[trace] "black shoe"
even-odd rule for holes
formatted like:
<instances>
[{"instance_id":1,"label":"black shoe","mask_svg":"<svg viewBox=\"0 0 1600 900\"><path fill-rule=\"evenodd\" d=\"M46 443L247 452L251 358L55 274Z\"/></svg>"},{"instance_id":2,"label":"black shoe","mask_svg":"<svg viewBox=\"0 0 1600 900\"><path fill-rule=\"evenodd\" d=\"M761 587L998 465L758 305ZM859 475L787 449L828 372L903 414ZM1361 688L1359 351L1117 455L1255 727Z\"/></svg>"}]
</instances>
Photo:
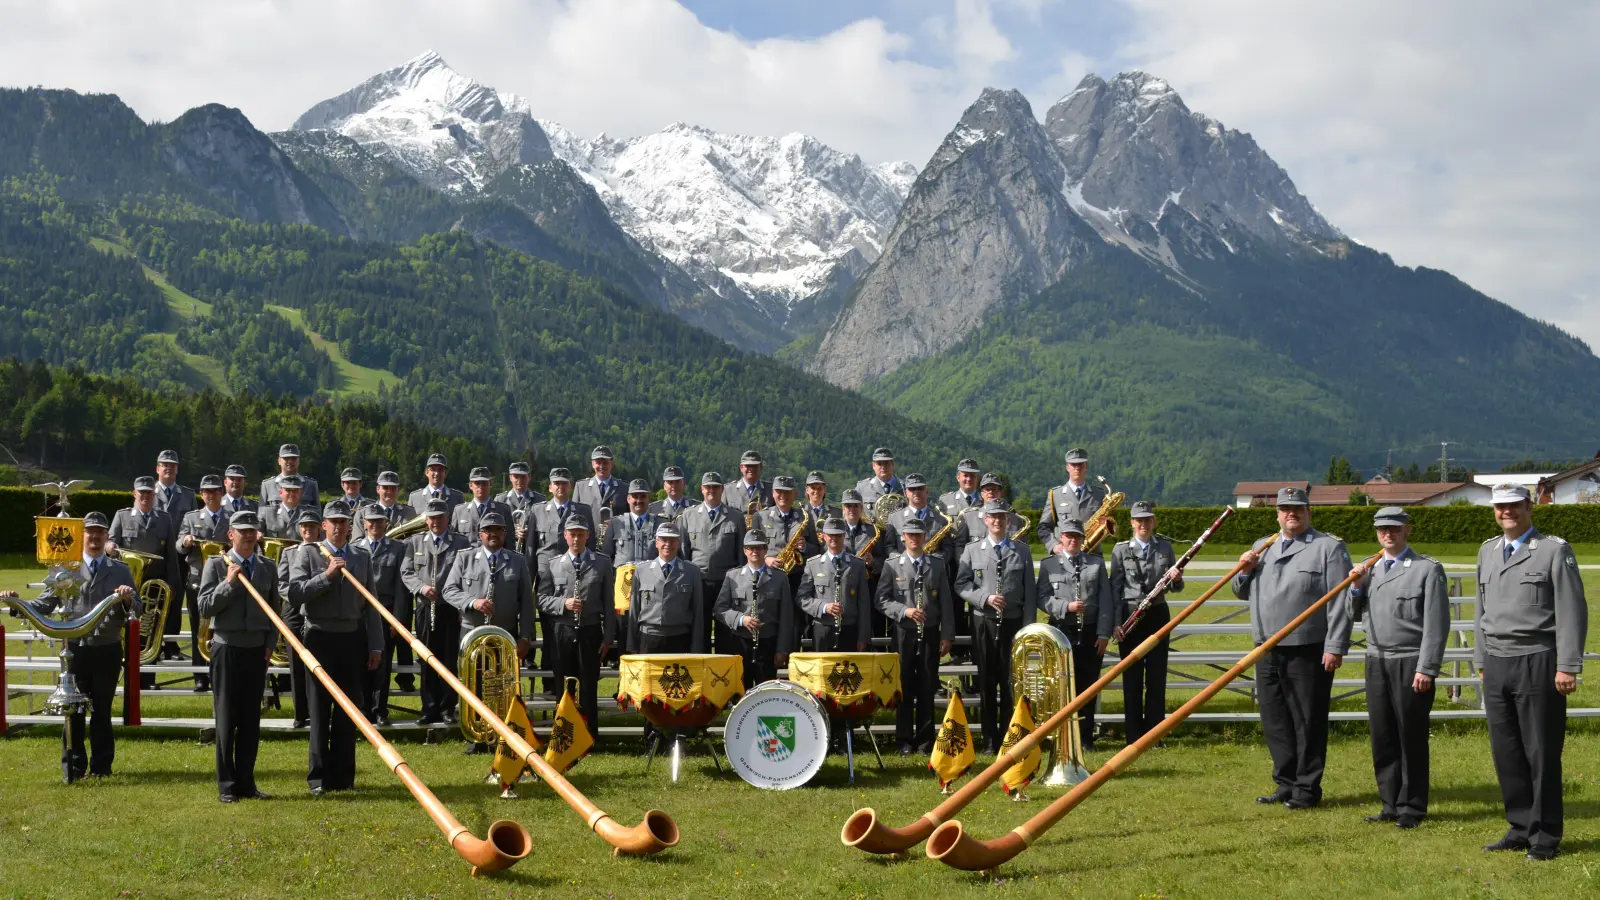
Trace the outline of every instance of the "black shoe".
<instances>
[{"instance_id":1,"label":"black shoe","mask_svg":"<svg viewBox=\"0 0 1600 900\"><path fill-rule=\"evenodd\" d=\"M1413 829L1417 827L1421 824L1422 818L1409 815L1401 815L1396 818L1395 826L1402 829Z\"/></svg>"},{"instance_id":2,"label":"black shoe","mask_svg":"<svg viewBox=\"0 0 1600 900\"><path fill-rule=\"evenodd\" d=\"M309 720L305 719L297 719L292 720L292 727L298 729L304 729L309 727Z\"/></svg>"},{"instance_id":3,"label":"black shoe","mask_svg":"<svg viewBox=\"0 0 1600 900\"><path fill-rule=\"evenodd\" d=\"M919 754L931 754L933 747L933 741L924 741L917 745L916 749Z\"/></svg>"},{"instance_id":4,"label":"black shoe","mask_svg":"<svg viewBox=\"0 0 1600 900\"><path fill-rule=\"evenodd\" d=\"M319 786L310 788L310 794L314 797L321 797L325 795L326 791L323 787Z\"/></svg>"},{"instance_id":5,"label":"black shoe","mask_svg":"<svg viewBox=\"0 0 1600 900\"><path fill-rule=\"evenodd\" d=\"M1287 809L1292 810L1302 810L1311 808L1317 805L1315 802L1296 798L1292 798L1283 802L1283 806Z\"/></svg>"},{"instance_id":6,"label":"black shoe","mask_svg":"<svg viewBox=\"0 0 1600 900\"><path fill-rule=\"evenodd\" d=\"M197 679L193 688L193 692L200 693L210 692L211 688L209 680Z\"/></svg>"},{"instance_id":7,"label":"black shoe","mask_svg":"<svg viewBox=\"0 0 1600 900\"><path fill-rule=\"evenodd\" d=\"M445 712L443 715L444 722L449 725L454 725L458 724L458 717L456 713L452 712Z\"/></svg>"},{"instance_id":8,"label":"black shoe","mask_svg":"<svg viewBox=\"0 0 1600 900\"><path fill-rule=\"evenodd\" d=\"M219 802L227 804L237 803L239 799L235 794L219 794Z\"/></svg>"},{"instance_id":9,"label":"black shoe","mask_svg":"<svg viewBox=\"0 0 1600 900\"><path fill-rule=\"evenodd\" d=\"M1558 851L1555 846L1532 846L1527 850L1526 858L1531 861L1548 861L1552 859L1556 856Z\"/></svg>"},{"instance_id":10,"label":"black shoe","mask_svg":"<svg viewBox=\"0 0 1600 900\"><path fill-rule=\"evenodd\" d=\"M438 725L442 720L442 718L435 715L429 714L418 717L417 721L419 725Z\"/></svg>"},{"instance_id":11,"label":"black shoe","mask_svg":"<svg viewBox=\"0 0 1600 900\"><path fill-rule=\"evenodd\" d=\"M1082 744L1082 748L1083 752L1096 752L1096 741L1087 741Z\"/></svg>"},{"instance_id":12,"label":"black shoe","mask_svg":"<svg viewBox=\"0 0 1600 900\"><path fill-rule=\"evenodd\" d=\"M1525 839L1514 838L1508 835L1490 844L1484 845L1483 849L1489 852L1512 851L1530 851L1530 843Z\"/></svg>"},{"instance_id":13,"label":"black shoe","mask_svg":"<svg viewBox=\"0 0 1600 900\"><path fill-rule=\"evenodd\" d=\"M915 752L913 746L909 743L901 743L898 748L900 757L909 757Z\"/></svg>"},{"instance_id":14,"label":"black shoe","mask_svg":"<svg viewBox=\"0 0 1600 900\"><path fill-rule=\"evenodd\" d=\"M390 725L390 721L388 717L384 715L378 715L372 719L373 724L380 726L386 726Z\"/></svg>"},{"instance_id":15,"label":"black shoe","mask_svg":"<svg viewBox=\"0 0 1600 900\"><path fill-rule=\"evenodd\" d=\"M1286 793L1276 794L1269 795L1263 795L1255 798L1255 803L1263 805L1268 805L1284 803L1290 799L1290 795Z\"/></svg>"},{"instance_id":16,"label":"black shoe","mask_svg":"<svg viewBox=\"0 0 1600 900\"><path fill-rule=\"evenodd\" d=\"M264 800L271 800L271 796L257 789L239 795L245 799Z\"/></svg>"},{"instance_id":17,"label":"black shoe","mask_svg":"<svg viewBox=\"0 0 1600 900\"><path fill-rule=\"evenodd\" d=\"M1396 821L1398 817L1395 813L1384 811L1374 815L1367 816L1362 820L1367 823L1380 823Z\"/></svg>"}]
</instances>

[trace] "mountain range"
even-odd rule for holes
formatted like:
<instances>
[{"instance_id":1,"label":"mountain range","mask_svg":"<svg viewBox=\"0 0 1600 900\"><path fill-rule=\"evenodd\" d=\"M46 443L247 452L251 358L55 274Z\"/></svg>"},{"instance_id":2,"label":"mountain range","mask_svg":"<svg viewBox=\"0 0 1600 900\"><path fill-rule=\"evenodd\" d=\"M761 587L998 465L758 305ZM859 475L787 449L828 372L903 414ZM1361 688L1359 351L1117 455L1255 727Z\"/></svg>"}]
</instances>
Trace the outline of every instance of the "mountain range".
<instances>
[{"instance_id":1,"label":"mountain range","mask_svg":"<svg viewBox=\"0 0 1600 900\"><path fill-rule=\"evenodd\" d=\"M970 445L1031 490L1052 480L1064 447L1084 444L1118 488L1172 502L1218 501L1235 479L1314 474L1333 453L1369 456L1448 438L1475 457L1526 457L1528 442L1590 440L1600 422L1582 396L1600 370L1588 346L1437 271L1399 266L1330 224L1252 137L1189 108L1167 82L1143 72L1087 77L1039 118L1018 91L983 90L924 165L867 162L804 135L734 136L680 122L637 138L581 137L535 113L535 102L472 81L431 51L311 107L286 131L264 135L236 110L208 104L167 123L145 124L115 97L40 90L0 91L0 200L12 221L0 240L31 276L0 297L26 324L0 350L57 362L91 341L103 356L180 383L308 393L374 390L391 409L424 422L559 458L601 432L652 465L754 444L779 447L781 460L848 472L865 445L910 434L918 466L944 466ZM51 333L46 298L62 294L106 326L67 341ZM138 259L133 269L72 255L89 245ZM607 396L587 405L544 388L563 381ZM167 296L137 288L140 265ZM59 271L69 257L93 278ZM79 287L35 290L52 277Z\"/></svg>"}]
</instances>

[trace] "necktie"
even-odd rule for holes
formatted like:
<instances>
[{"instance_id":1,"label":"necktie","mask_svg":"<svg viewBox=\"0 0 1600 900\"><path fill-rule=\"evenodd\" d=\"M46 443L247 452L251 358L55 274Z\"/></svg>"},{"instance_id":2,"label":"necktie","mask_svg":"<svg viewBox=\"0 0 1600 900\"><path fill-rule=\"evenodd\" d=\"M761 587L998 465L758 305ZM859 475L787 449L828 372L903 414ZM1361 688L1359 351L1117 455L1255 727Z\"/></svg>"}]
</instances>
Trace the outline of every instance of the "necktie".
<instances>
[{"instance_id":1,"label":"necktie","mask_svg":"<svg viewBox=\"0 0 1600 900\"><path fill-rule=\"evenodd\" d=\"M1286 552L1293 543L1292 539L1284 538L1281 545L1281 550Z\"/></svg>"},{"instance_id":2,"label":"necktie","mask_svg":"<svg viewBox=\"0 0 1600 900\"><path fill-rule=\"evenodd\" d=\"M975 495L969 494L966 497L966 504L969 506L973 506L977 505L977 499Z\"/></svg>"},{"instance_id":3,"label":"necktie","mask_svg":"<svg viewBox=\"0 0 1600 900\"><path fill-rule=\"evenodd\" d=\"M214 530L220 527L220 512L212 512L211 515L213 523L213 530Z\"/></svg>"},{"instance_id":4,"label":"necktie","mask_svg":"<svg viewBox=\"0 0 1600 900\"><path fill-rule=\"evenodd\" d=\"M1075 498L1080 502L1084 499L1085 490L1082 486L1074 487Z\"/></svg>"},{"instance_id":5,"label":"necktie","mask_svg":"<svg viewBox=\"0 0 1600 900\"><path fill-rule=\"evenodd\" d=\"M1396 560L1392 558L1386 558L1384 561L1384 573L1387 574L1391 571Z\"/></svg>"},{"instance_id":6,"label":"necktie","mask_svg":"<svg viewBox=\"0 0 1600 900\"><path fill-rule=\"evenodd\" d=\"M1508 542L1504 542L1503 547L1503 562L1508 562L1514 552L1514 547L1512 543Z\"/></svg>"},{"instance_id":7,"label":"necktie","mask_svg":"<svg viewBox=\"0 0 1600 900\"><path fill-rule=\"evenodd\" d=\"M1143 556L1146 563L1153 562L1154 556L1154 549L1153 544L1147 544L1144 549Z\"/></svg>"},{"instance_id":8,"label":"necktie","mask_svg":"<svg viewBox=\"0 0 1600 900\"><path fill-rule=\"evenodd\" d=\"M645 517L641 515L635 515L634 528L637 530L642 530L644 526Z\"/></svg>"},{"instance_id":9,"label":"necktie","mask_svg":"<svg viewBox=\"0 0 1600 900\"><path fill-rule=\"evenodd\" d=\"M480 519L487 514L490 508L490 504L486 502L479 504L478 515Z\"/></svg>"},{"instance_id":10,"label":"necktie","mask_svg":"<svg viewBox=\"0 0 1600 900\"><path fill-rule=\"evenodd\" d=\"M150 514L147 512L140 512L140 524L141 528L148 528L150 520Z\"/></svg>"},{"instance_id":11,"label":"necktie","mask_svg":"<svg viewBox=\"0 0 1600 900\"><path fill-rule=\"evenodd\" d=\"M669 580L672 576L674 567L672 563L666 563L662 566L663 578L665 580Z\"/></svg>"},{"instance_id":12,"label":"necktie","mask_svg":"<svg viewBox=\"0 0 1600 900\"><path fill-rule=\"evenodd\" d=\"M253 557L251 558L246 558L243 562L244 573L248 582L253 578Z\"/></svg>"},{"instance_id":13,"label":"necktie","mask_svg":"<svg viewBox=\"0 0 1600 900\"><path fill-rule=\"evenodd\" d=\"M95 557L91 559L89 566L89 576L92 581L98 573L103 557Z\"/></svg>"},{"instance_id":14,"label":"necktie","mask_svg":"<svg viewBox=\"0 0 1600 900\"><path fill-rule=\"evenodd\" d=\"M434 489L432 493L432 499L442 499L442 492L438 489Z\"/></svg>"}]
</instances>

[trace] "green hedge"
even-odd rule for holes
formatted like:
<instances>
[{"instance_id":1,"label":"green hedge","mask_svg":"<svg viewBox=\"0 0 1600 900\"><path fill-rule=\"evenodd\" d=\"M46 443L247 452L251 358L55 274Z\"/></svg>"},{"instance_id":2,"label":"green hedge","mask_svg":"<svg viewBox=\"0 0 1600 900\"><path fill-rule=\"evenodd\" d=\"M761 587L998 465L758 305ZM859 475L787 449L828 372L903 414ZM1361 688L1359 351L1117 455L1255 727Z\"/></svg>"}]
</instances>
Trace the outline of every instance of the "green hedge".
<instances>
[{"instance_id":1,"label":"green hedge","mask_svg":"<svg viewBox=\"0 0 1600 900\"><path fill-rule=\"evenodd\" d=\"M54 502L54 494L48 496L30 487L0 486L0 552L17 553L31 553L34 547L34 518L46 512L46 508ZM132 505L132 490L125 491L92 489L71 494L71 513L80 517L90 511L100 511L109 518L118 510Z\"/></svg>"},{"instance_id":2,"label":"green hedge","mask_svg":"<svg viewBox=\"0 0 1600 900\"><path fill-rule=\"evenodd\" d=\"M1477 543L1499 534L1490 506L1427 506L1407 508L1413 523L1412 541L1418 543ZM1600 505L1547 505L1534 507L1533 524L1543 533L1558 536L1575 543L1600 543ZM1312 518L1314 528L1337 535L1352 543L1375 543L1377 539L1372 520L1377 508L1372 506L1313 507ZM1246 544L1277 531L1276 511L1268 506L1236 510L1212 541L1219 544ZM1174 540L1193 541L1222 512L1222 508L1158 507L1158 531ZM1116 509L1119 536L1130 534L1127 507Z\"/></svg>"}]
</instances>

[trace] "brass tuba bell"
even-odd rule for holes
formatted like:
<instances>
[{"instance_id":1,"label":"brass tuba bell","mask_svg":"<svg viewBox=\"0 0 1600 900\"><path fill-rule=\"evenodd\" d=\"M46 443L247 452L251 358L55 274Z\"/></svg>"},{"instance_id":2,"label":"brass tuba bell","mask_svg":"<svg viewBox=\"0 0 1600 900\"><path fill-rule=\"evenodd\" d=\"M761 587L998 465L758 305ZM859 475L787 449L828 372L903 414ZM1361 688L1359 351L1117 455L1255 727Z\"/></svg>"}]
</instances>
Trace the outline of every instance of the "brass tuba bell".
<instances>
[{"instance_id":1,"label":"brass tuba bell","mask_svg":"<svg viewBox=\"0 0 1600 900\"><path fill-rule=\"evenodd\" d=\"M1038 721L1048 718L1072 702L1077 692L1070 640L1058 629L1046 623L1032 623L1018 630L1012 644L1011 663L1013 694L1028 697ZM1090 776L1084 764L1079 717L1074 713L1053 737L1050 762L1040 783L1049 786L1076 785Z\"/></svg>"},{"instance_id":2,"label":"brass tuba bell","mask_svg":"<svg viewBox=\"0 0 1600 900\"><path fill-rule=\"evenodd\" d=\"M461 639L458 666L458 679L503 720L520 693L520 665L515 638L505 629L491 625L480 625L465 633ZM463 699L460 704L458 716L461 732L466 740L477 743L486 743L498 740L498 732Z\"/></svg>"}]
</instances>

